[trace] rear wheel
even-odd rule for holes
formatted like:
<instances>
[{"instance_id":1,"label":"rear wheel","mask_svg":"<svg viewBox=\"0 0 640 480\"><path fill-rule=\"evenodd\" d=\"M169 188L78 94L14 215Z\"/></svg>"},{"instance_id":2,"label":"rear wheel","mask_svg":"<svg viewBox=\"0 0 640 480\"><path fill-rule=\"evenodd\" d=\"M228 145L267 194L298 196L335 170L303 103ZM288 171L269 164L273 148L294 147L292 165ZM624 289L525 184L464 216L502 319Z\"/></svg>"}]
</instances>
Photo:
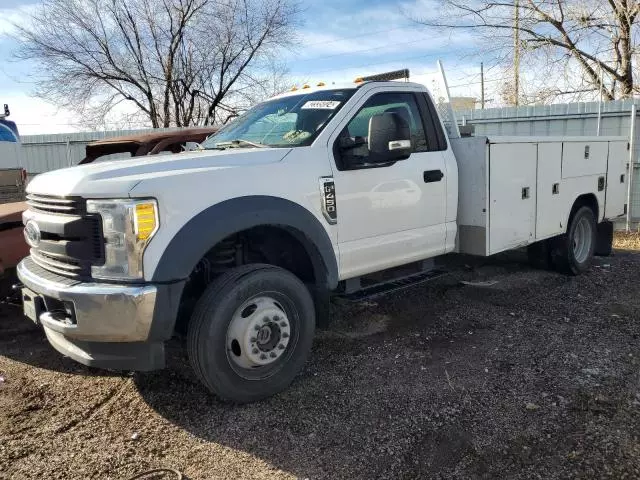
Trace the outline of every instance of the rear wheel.
<instances>
[{"instance_id":1,"label":"rear wheel","mask_svg":"<svg viewBox=\"0 0 640 480\"><path fill-rule=\"evenodd\" d=\"M596 230L597 226L593 211L589 207L583 206L575 211L570 220L567 233L554 239L552 254L553 261L559 270L565 273L576 275L583 273L590 268L593 259L596 243Z\"/></svg>"},{"instance_id":2,"label":"rear wheel","mask_svg":"<svg viewBox=\"0 0 640 480\"><path fill-rule=\"evenodd\" d=\"M223 399L239 403L255 401L277 393L286 388L303 367L311 347L315 324L315 313L312 298L306 286L295 276L286 270L274 266L257 264L235 268L223 274L208 286L195 308L188 330L188 347L190 360L196 374L209 390Z\"/></svg>"}]
</instances>

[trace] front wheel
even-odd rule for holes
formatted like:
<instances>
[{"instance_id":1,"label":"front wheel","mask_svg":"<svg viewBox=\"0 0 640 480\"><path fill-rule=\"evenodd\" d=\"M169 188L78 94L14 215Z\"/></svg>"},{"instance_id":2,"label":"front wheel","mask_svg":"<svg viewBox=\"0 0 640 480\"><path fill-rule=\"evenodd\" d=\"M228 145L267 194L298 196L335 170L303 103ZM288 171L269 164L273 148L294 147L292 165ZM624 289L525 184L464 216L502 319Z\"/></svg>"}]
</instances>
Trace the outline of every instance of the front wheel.
<instances>
[{"instance_id":1,"label":"front wheel","mask_svg":"<svg viewBox=\"0 0 640 480\"><path fill-rule=\"evenodd\" d=\"M197 376L210 391L223 399L238 403L245 403L258 400L275 394L286 388L303 367L311 347L315 325L315 311L311 295L305 285L293 274L283 269L269 265L255 264L231 269L223 274L208 286L195 308L188 330L188 351L191 363Z\"/></svg>"},{"instance_id":2,"label":"front wheel","mask_svg":"<svg viewBox=\"0 0 640 480\"><path fill-rule=\"evenodd\" d=\"M593 211L588 207L584 206L577 209L572 216L568 228L567 233L554 239L554 243L552 253L553 262L560 271L573 275L581 274L590 268L593 259L596 243L596 220Z\"/></svg>"}]
</instances>

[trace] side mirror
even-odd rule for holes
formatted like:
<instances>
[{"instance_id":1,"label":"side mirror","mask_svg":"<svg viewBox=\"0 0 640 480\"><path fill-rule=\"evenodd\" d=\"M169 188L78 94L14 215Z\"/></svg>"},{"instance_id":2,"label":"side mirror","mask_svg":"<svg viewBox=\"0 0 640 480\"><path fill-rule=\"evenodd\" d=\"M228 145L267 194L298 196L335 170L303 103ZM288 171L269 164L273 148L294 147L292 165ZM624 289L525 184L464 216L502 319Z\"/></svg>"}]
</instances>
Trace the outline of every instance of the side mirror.
<instances>
[{"instance_id":1,"label":"side mirror","mask_svg":"<svg viewBox=\"0 0 640 480\"><path fill-rule=\"evenodd\" d=\"M375 115L370 118L369 125L368 140L369 154L368 163L382 163L406 159L411 155L412 148L410 127L407 121L401 116L394 112L387 112Z\"/></svg>"}]
</instances>

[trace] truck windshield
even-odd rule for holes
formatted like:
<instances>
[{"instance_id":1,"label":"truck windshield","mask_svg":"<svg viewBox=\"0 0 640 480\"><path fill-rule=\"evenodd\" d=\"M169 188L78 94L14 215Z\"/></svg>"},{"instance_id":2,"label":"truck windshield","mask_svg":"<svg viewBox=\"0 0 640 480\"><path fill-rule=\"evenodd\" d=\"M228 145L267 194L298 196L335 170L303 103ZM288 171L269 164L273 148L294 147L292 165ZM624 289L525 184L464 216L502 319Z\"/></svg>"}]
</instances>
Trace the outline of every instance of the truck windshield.
<instances>
[{"instance_id":1,"label":"truck windshield","mask_svg":"<svg viewBox=\"0 0 640 480\"><path fill-rule=\"evenodd\" d=\"M288 96L267 101L257 105L207 139L202 145L206 149L214 149L240 147L293 147L310 145L330 120L353 94L356 89L341 89L316 91L306 94Z\"/></svg>"}]
</instances>

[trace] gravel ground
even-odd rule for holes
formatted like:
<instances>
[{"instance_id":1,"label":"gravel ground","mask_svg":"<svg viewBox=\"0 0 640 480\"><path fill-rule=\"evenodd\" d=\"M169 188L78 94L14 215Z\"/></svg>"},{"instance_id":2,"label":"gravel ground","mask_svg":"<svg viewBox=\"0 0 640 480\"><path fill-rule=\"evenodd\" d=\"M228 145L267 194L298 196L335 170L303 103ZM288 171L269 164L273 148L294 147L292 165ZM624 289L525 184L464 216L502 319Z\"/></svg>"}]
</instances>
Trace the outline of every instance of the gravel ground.
<instances>
[{"instance_id":1,"label":"gravel ground","mask_svg":"<svg viewBox=\"0 0 640 480\"><path fill-rule=\"evenodd\" d=\"M122 375L86 368L58 355L47 344L41 332L10 307L0 307L0 430L0 478L124 479L152 467L174 467L190 479L221 478L392 478L481 479L640 478L640 377L639 372L640 252L617 252L613 258L599 259L591 272L576 279L528 268L518 256L505 257L371 303L336 307L332 327L319 333L306 368L289 390L267 401L245 406L226 405L207 395L191 375L177 341L172 345L171 368L158 373ZM493 286L464 286L458 280L497 281Z\"/></svg>"}]
</instances>

